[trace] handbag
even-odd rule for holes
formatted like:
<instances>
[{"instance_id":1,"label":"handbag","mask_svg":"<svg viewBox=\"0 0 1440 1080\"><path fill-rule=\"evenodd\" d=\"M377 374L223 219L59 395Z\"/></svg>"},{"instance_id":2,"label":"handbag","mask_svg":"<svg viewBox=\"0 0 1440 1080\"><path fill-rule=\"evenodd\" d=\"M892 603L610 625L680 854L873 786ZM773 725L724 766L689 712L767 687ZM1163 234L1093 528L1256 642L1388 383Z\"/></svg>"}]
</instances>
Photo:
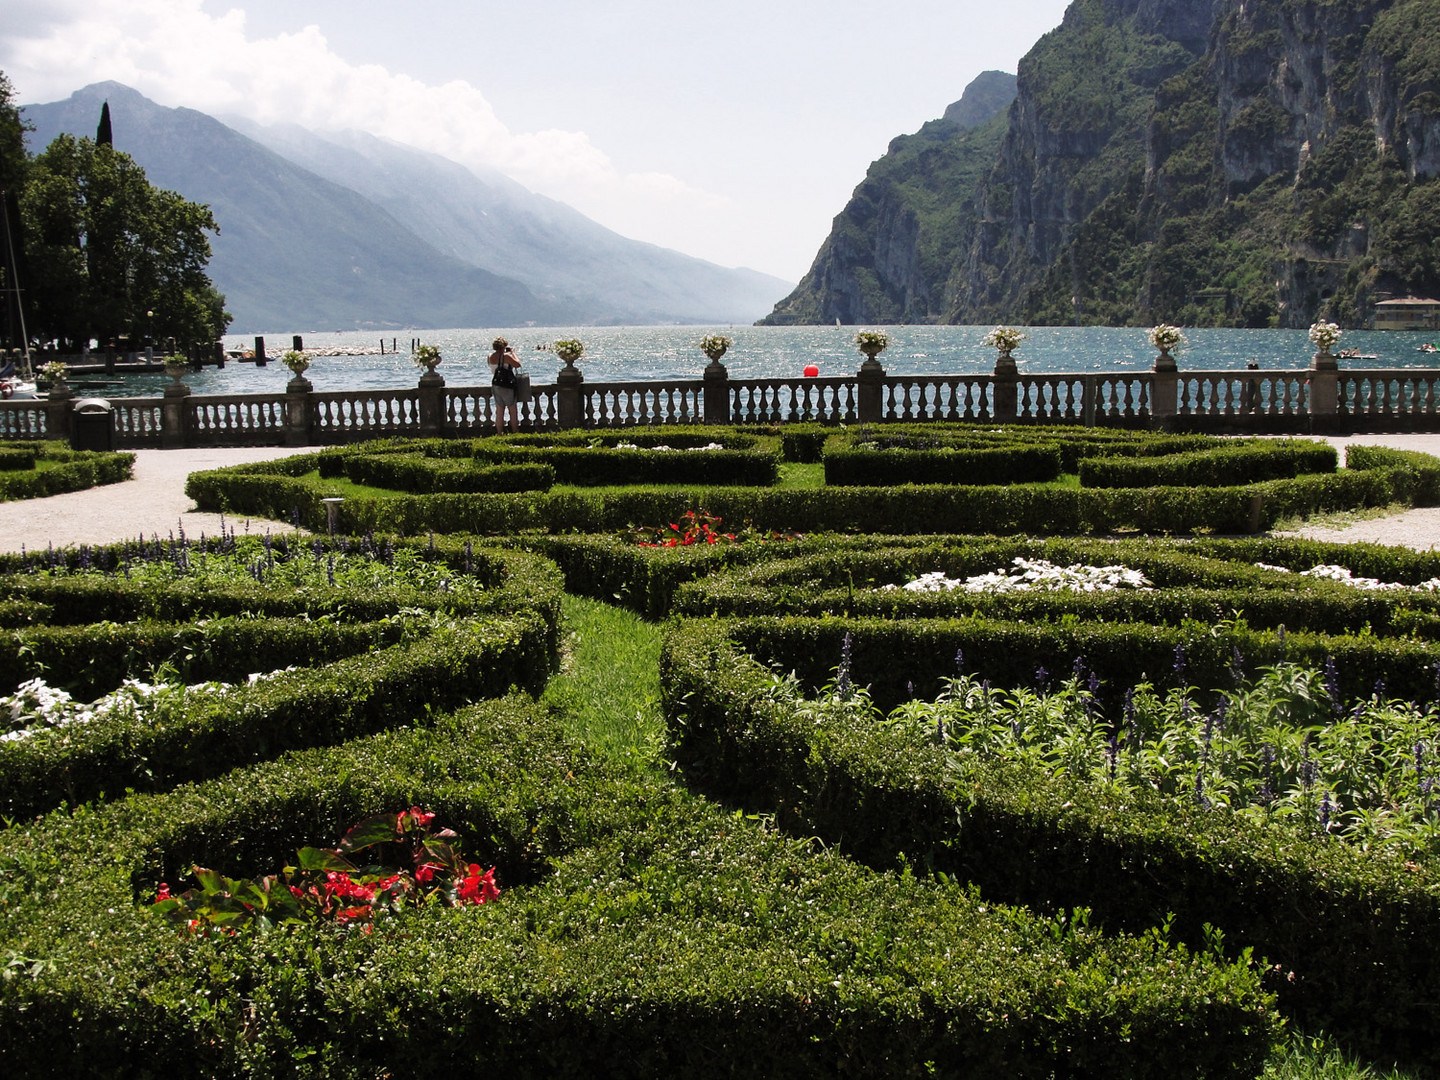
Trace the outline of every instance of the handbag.
<instances>
[{"instance_id":1,"label":"handbag","mask_svg":"<svg viewBox=\"0 0 1440 1080\"><path fill-rule=\"evenodd\" d=\"M492 381L494 386L513 389L516 385L516 378L515 369L509 365L502 362L496 365Z\"/></svg>"},{"instance_id":2,"label":"handbag","mask_svg":"<svg viewBox=\"0 0 1440 1080\"><path fill-rule=\"evenodd\" d=\"M532 397L531 378L529 373L521 371L514 374L515 391L515 398L518 403L529 403Z\"/></svg>"}]
</instances>

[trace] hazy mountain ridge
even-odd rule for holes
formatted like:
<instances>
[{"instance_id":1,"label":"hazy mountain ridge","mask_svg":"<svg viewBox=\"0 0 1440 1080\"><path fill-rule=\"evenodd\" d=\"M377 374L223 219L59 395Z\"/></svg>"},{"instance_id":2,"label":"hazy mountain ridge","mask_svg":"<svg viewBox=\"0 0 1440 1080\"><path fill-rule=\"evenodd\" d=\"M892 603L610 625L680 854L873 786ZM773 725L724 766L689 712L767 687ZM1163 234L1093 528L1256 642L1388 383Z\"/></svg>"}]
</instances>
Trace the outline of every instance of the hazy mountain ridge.
<instances>
[{"instance_id":1,"label":"hazy mountain ridge","mask_svg":"<svg viewBox=\"0 0 1440 1080\"><path fill-rule=\"evenodd\" d=\"M840 216L806 280L766 321L906 321L1304 326L1321 316L1357 326L1377 299L1408 292L1440 294L1440 0L1073 0L1060 27L1043 36L1020 62L1017 91L988 164L975 169L975 132L932 125L892 143ZM949 162L949 175L926 164Z\"/></svg>"},{"instance_id":2,"label":"hazy mountain ridge","mask_svg":"<svg viewBox=\"0 0 1440 1080\"><path fill-rule=\"evenodd\" d=\"M233 332L538 324L750 322L768 307L787 284L752 271L730 270L612 233L564 205L538 196L500 175L481 178L451 161L367 136L302 136L296 128L266 138L290 150L285 154L198 111L161 107L117 82L86 87L63 102L25 106L32 149L42 149L60 132L93 136L102 101L110 101L116 148L133 155L154 183L211 206L221 227L209 271L235 317Z\"/></svg>"}]
</instances>

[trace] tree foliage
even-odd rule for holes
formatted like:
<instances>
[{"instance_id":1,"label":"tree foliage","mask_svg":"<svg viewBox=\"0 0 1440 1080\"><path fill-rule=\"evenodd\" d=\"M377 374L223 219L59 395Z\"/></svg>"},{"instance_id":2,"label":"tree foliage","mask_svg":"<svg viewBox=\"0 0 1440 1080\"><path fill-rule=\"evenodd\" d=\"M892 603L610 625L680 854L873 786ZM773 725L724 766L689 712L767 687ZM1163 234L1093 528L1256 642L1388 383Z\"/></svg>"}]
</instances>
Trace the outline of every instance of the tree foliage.
<instances>
[{"instance_id":1,"label":"tree foliage","mask_svg":"<svg viewBox=\"0 0 1440 1080\"><path fill-rule=\"evenodd\" d=\"M175 339L178 343L215 340L230 322L222 295L215 290L205 270L212 252L208 235L219 230L210 208L149 184L143 169L126 154L94 140L61 134L40 155L30 158L25 151L23 118L11 101L13 88L0 72L0 186L18 188L26 263L24 287L30 337L73 348L94 339L101 342Z\"/></svg>"}]
</instances>

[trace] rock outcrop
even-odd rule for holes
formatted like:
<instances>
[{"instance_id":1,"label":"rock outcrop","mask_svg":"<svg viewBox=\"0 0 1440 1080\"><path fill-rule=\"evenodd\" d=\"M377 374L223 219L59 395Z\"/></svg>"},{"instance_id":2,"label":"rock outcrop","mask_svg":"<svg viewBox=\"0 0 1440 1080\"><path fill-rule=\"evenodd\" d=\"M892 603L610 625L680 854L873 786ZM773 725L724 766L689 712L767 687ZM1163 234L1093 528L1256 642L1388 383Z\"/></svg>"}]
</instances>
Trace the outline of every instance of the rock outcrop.
<instances>
[{"instance_id":1,"label":"rock outcrop","mask_svg":"<svg viewBox=\"0 0 1440 1080\"><path fill-rule=\"evenodd\" d=\"M1319 316L1362 325L1374 300L1396 293L1440 291L1440 0L1074 0L1059 27L1042 37L1020 63L1015 99L1002 117L967 131L938 121L892 144L840 216L810 275L771 317L771 321L917 321L1305 326ZM923 169L940 149L965 168Z\"/></svg>"}]
</instances>

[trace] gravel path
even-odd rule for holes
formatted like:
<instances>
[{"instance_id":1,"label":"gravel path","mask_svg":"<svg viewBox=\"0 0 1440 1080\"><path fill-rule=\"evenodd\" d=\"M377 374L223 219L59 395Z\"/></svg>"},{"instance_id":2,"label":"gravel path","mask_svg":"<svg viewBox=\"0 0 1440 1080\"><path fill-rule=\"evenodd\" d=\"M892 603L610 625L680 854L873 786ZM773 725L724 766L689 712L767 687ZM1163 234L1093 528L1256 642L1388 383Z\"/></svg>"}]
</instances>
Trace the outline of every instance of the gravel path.
<instances>
[{"instance_id":1,"label":"gravel path","mask_svg":"<svg viewBox=\"0 0 1440 1080\"><path fill-rule=\"evenodd\" d=\"M1359 521L1337 528L1306 525L1291 532L1276 532L1280 536L1294 536L1331 542L1365 542L1408 547L1428 551L1440 546L1440 506L1413 509L1396 515ZM1349 445L1375 445L1422 452L1440 457L1440 435L1381 435L1377 434L1323 438L1338 449L1344 465L1344 448Z\"/></svg>"},{"instance_id":2,"label":"gravel path","mask_svg":"<svg viewBox=\"0 0 1440 1080\"><path fill-rule=\"evenodd\" d=\"M189 538L221 533L221 515L198 512L184 492L186 477L193 472L248 462L271 460L299 453L313 452L313 448L246 448L137 451L132 480L49 497L0 503L0 551L15 551L75 544L105 544L155 535L166 538L183 530ZM248 521L249 532L290 531L290 524L256 519ZM226 518L225 525L246 532L246 519Z\"/></svg>"},{"instance_id":3,"label":"gravel path","mask_svg":"<svg viewBox=\"0 0 1440 1080\"><path fill-rule=\"evenodd\" d=\"M183 530L187 536L216 535L221 531L221 516L198 512L183 490L188 473L246 462L271 460L314 450L310 448L247 448L137 451L134 480L45 498L0 503L0 550L11 551L77 544L106 544L153 534L164 538ZM1371 542L1430 550L1440 545L1440 508L1422 508L1387 517L1360 521L1341 528L1304 527L1286 535L1342 542ZM1347 444L1382 445L1440 455L1440 435L1361 435L1325 438L1342 452ZM290 523L228 518L225 523L243 532L289 531Z\"/></svg>"}]
</instances>

